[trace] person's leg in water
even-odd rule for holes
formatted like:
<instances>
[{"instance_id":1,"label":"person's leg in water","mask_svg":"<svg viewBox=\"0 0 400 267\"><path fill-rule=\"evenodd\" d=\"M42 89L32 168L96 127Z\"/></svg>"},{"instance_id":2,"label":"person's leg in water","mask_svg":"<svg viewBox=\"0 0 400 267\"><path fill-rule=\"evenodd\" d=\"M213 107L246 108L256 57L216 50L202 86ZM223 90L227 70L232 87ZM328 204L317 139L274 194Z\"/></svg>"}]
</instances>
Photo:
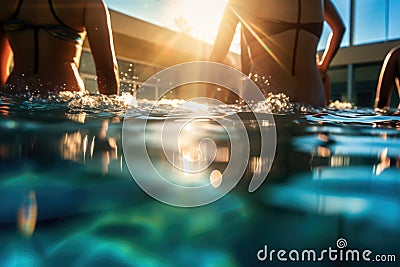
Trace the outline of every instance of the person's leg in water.
<instances>
[{"instance_id":1,"label":"person's leg in water","mask_svg":"<svg viewBox=\"0 0 400 267\"><path fill-rule=\"evenodd\" d=\"M375 108L390 108L390 100L392 92L394 86L396 86L400 96L400 87L399 83L400 71L400 46L399 46L392 49L387 55L381 70L379 79L377 87L375 103Z\"/></svg>"}]
</instances>

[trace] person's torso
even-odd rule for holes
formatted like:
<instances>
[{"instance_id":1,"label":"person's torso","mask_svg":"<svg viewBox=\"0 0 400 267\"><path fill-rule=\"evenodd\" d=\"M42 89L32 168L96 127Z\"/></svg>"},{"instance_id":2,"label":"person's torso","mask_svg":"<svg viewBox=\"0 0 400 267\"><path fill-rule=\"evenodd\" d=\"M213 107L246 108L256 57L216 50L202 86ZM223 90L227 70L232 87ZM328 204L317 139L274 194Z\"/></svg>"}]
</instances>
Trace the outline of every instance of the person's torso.
<instances>
[{"instance_id":1,"label":"person's torso","mask_svg":"<svg viewBox=\"0 0 400 267\"><path fill-rule=\"evenodd\" d=\"M6 9L0 13L3 31L6 35L12 48L14 55L14 62L13 71L9 79L14 83L24 81L29 84L35 84L37 80L47 83L53 84L58 86L63 85L73 87L72 90L76 90L81 89L80 81L77 81L77 73L85 31L83 19L84 15L84 10L83 5L74 0L70 1L56 0L17 0L12 5L8 4Z\"/></svg>"},{"instance_id":2,"label":"person's torso","mask_svg":"<svg viewBox=\"0 0 400 267\"><path fill-rule=\"evenodd\" d=\"M251 70L253 74L257 74L262 77L268 77L272 81L271 86L273 92L285 92L291 95L297 101L301 101L316 94L320 94L322 83L319 78L315 60L318 42L321 35L324 18L324 11L323 0L265 0L261 1L253 0L242 1L238 0L231 0L231 8L240 20L244 36L244 40L247 44L250 57ZM323 94L317 98L322 99ZM314 103L321 102L317 99Z\"/></svg>"}]
</instances>

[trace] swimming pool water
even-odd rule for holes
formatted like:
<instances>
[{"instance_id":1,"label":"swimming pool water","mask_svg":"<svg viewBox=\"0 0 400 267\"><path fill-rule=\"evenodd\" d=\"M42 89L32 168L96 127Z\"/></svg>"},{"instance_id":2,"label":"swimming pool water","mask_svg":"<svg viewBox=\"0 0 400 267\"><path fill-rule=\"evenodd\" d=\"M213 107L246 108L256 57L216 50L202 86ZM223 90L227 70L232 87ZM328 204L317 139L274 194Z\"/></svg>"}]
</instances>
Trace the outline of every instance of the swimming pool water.
<instances>
[{"instance_id":1,"label":"swimming pool water","mask_svg":"<svg viewBox=\"0 0 400 267\"><path fill-rule=\"evenodd\" d=\"M400 260L399 242L400 238L400 127L398 110L380 112L364 108L339 109L334 107L320 110L300 109L276 113L274 117L277 134L276 153L269 176L254 194L247 191L251 175L268 165L271 159L256 157L259 146L259 132L250 113L236 106L215 107L215 115L230 119L230 115L239 113L249 134L250 152L249 164L241 180L233 190L216 202L196 208L182 208L166 205L150 197L136 184L127 168L121 144L121 133L126 106L137 105L130 116L135 120L144 120L141 111L151 106L148 101L133 103L134 99L93 96L44 100L2 96L0 102L0 265L7 266L292 266L293 262L281 262L276 258L271 262L257 260L257 252L266 245L271 249L314 249L318 251L331 247L337 249L337 239L344 238L347 242L347 248L363 250L368 249L375 254L395 255ZM201 128L208 136L215 137L216 145L223 147L221 154L211 168L223 172L229 159L230 143L223 131L210 121L203 121ZM149 136L159 131L168 113L183 101L167 101L152 114ZM174 177L173 170L155 141L150 143L149 152L160 169ZM321 262L299 262L298 266L365 266L366 262L350 262L328 261ZM184 119L190 110L175 110L176 114L168 119L178 121ZM397 266L395 262L384 266ZM258 112L264 112L261 105ZM190 151L186 155L193 157Z\"/></svg>"}]
</instances>

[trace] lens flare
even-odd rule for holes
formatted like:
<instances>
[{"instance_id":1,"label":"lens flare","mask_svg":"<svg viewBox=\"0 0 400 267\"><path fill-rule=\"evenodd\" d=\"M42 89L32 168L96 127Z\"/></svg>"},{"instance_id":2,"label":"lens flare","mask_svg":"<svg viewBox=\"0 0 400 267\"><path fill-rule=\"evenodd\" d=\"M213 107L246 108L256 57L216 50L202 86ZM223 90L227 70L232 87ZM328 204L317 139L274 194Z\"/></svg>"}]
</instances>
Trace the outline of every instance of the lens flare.
<instances>
[{"instance_id":1,"label":"lens flare","mask_svg":"<svg viewBox=\"0 0 400 267\"><path fill-rule=\"evenodd\" d=\"M158 105L163 101L155 101L151 109L142 111L143 115L139 119L136 115L136 111L127 110L122 129L122 145L128 168L134 180L147 194L164 203L175 206L184 207L193 207L205 205L218 200L234 188L248 169L251 157L259 157L257 172L253 173L249 184L248 191L253 192L259 188L266 178L271 167L275 153L276 145L276 135L275 122L272 114L254 112L257 103L265 100L263 93L249 77L233 68L222 64L209 62L189 62L165 69L149 78L138 91L136 98L140 99L141 93L152 87L154 81L157 81L158 91L164 96L176 88L190 88L189 84L211 84L226 88L240 97L251 111L246 116L252 116L254 123L250 125L245 124L237 112L223 116L214 113L214 108L226 104L218 99L199 97L178 103L168 114L164 114L164 123L151 123L155 119L159 119ZM251 148L248 131L257 132L257 143L259 149ZM176 116L175 110L184 111L185 116Z\"/></svg>"}]
</instances>

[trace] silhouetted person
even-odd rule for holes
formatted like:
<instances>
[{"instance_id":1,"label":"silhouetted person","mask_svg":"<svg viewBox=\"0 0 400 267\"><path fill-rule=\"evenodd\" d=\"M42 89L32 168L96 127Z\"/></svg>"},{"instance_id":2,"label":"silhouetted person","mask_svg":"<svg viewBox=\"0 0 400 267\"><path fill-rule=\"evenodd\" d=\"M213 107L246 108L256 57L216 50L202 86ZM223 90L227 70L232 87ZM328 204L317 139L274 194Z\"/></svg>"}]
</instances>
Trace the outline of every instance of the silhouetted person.
<instances>
[{"instance_id":1,"label":"silhouetted person","mask_svg":"<svg viewBox=\"0 0 400 267\"><path fill-rule=\"evenodd\" d=\"M105 94L119 94L119 84L118 69L114 52L113 42L108 10L103 1L99 0L20 0L16 1L0 0L0 55L1 91L8 93L23 93L27 92L43 94L61 91L84 91L84 84L78 72L83 42L87 34L95 63L99 92ZM12 71L8 76L9 62L13 53L14 63Z\"/></svg>"},{"instance_id":2,"label":"silhouetted person","mask_svg":"<svg viewBox=\"0 0 400 267\"><path fill-rule=\"evenodd\" d=\"M330 0L268 0L264 1L252 0L230 0L225 10L213 51L210 57L211 61L223 62L229 49L237 24L241 23L249 57L250 63L249 71L253 74L268 77L269 86L262 89L265 96L270 92L275 94L283 92L294 102L302 102L317 106L323 106L326 102L323 83L321 77L324 78L331 62L339 48L345 29L344 25L337 11ZM324 20L333 29L326 48L318 66L315 59L317 47L322 31Z\"/></svg>"}]
</instances>

